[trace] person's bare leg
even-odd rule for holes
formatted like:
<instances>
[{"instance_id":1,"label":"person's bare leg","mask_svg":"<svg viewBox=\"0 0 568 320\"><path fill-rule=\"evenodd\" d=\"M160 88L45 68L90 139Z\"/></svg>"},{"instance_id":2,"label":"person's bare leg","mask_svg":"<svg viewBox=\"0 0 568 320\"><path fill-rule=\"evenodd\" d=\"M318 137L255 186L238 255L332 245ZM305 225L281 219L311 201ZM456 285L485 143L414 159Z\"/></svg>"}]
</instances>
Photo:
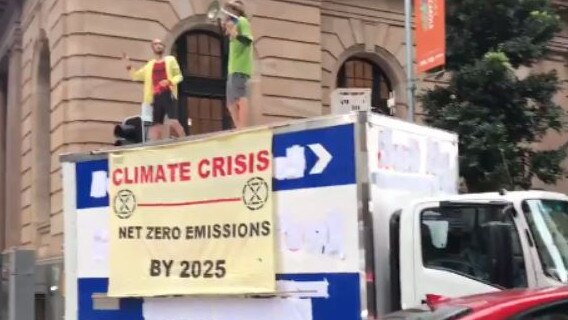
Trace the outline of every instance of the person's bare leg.
<instances>
[{"instance_id":1,"label":"person's bare leg","mask_svg":"<svg viewBox=\"0 0 568 320\"><path fill-rule=\"evenodd\" d=\"M231 102L228 106L229 112L230 114L236 129L237 129L241 128L240 123L238 105L238 101L233 101L235 102Z\"/></svg>"},{"instance_id":2,"label":"person's bare leg","mask_svg":"<svg viewBox=\"0 0 568 320\"><path fill-rule=\"evenodd\" d=\"M164 123L161 127L161 135L162 139L167 139L171 138L170 131L170 126L169 126L167 121L165 120L164 119Z\"/></svg>"},{"instance_id":3,"label":"person's bare leg","mask_svg":"<svg viewBox=\"0 0 568 320\"><path fill-rule=\"evenodd\" d=\"M174 119L168 119L168 124L170 128L170 135L173 130L174 136L180 137L184 137L185 136L185 132L178 120Z\"/></svg>"},{"instance_id":4,"label":"person's bare leg","mask_svg":"<svg viewBox=\"0 0 568 320\"><path fill-rule=\"evenodd\" d=\"M148 140L151 141L155 141L160 139L161 137L161 130L162 125L160 124L153 124L149 129L148 136Z\"/></svg>"},{"instance_id":5,"label":"person's bare leg","mask_svg":"<svg viewBox=\"0 0 568 320\"><path fill-rule=\"evenodd\" d=\"M244 97L241 97L238 101L238 111L237 109L239 116L238 116L240 123L240 128L245 128L248 124L248 98Z\"/></svg>"}]
</instances>

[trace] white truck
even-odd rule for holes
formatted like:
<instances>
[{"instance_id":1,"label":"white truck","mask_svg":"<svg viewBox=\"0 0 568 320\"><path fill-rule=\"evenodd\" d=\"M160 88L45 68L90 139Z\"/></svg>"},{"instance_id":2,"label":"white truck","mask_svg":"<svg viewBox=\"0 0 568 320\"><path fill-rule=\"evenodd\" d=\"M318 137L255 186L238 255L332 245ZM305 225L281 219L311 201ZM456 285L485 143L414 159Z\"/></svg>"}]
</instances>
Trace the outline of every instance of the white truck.
<instances>
[{"instance_id":1,"label":"white truck","mask_svg":"<svg viewBox=\"0 0 568 320\"><path fill-rule=\"evenodd\" d=\"M272 155L274 172L273 186L276 244L276 291L269 295L238 295L211 297L190 296L114 298L106 295L109 279L109 233L108 154L125 149L62 156L65 216L66 319L137 319L155 320L192 319L305 319L374 319L385 313L421 304L427 294L458 296L517 287L533 287L561 285L568 281L568 197L563 194L539 191L508 192L504 190L492 193L458 195L458 140L455 134L366 112L358 112L347 115L330 116L270 125L273 135ZM187 139L210 139L231 133L220 133L204 137L192 137ZM147 145L148 153L157 145Z\"/></svg>"}]
</instances>

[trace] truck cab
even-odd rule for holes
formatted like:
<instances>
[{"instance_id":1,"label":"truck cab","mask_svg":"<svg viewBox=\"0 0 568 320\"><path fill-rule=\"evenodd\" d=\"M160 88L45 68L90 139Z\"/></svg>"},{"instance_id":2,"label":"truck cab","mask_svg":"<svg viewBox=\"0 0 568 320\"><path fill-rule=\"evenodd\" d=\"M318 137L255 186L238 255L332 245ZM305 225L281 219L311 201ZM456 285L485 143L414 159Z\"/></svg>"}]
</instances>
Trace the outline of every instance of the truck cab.
<instances>
[{"instance_id":1,"label":"truck cab","mask_svg":"<svg viewBox=\"0 0 568 320\"><path fill-rule=\"evenodd\" d=\"M564 285L568 280L568 197L564 194L539 191L502 192L469 194L415 200L391 216L391 245L398 237L399 247L391 246L391 254L399 258L391 260L391 275L401 280L391 283L391 290L395 297L399 295L400 299L392 299L392 309L411 307L422 303L426 294L450 295L454 297L521 287L542 287ZM395 305L399 300L402 305Z\"/></svg>"}]
</instances>

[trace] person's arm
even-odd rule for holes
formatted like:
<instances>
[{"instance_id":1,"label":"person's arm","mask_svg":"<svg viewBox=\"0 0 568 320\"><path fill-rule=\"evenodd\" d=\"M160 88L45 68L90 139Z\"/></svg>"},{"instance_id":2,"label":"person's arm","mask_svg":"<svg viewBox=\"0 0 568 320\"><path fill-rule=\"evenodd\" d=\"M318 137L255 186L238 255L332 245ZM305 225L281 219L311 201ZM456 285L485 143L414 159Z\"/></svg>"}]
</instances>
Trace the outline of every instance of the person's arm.
<instances>
[{"instance_id":1,"label":"person's arm","mask_svg":"<svg viewBox=\"0 0 568 320\"><path fill-rule=\"evenodd\" d=\"M240 17L237 23L236 28L236 39L246 46L251 45L253 40L252 35L250 24L249 20L248 19L244 17Z\"/></svg>"},{"instance_id":2,"label":"person's arm","mask_svg":"<svg viewBox=\"0 0 568 320\"><path fill-rule=\"evenodd\" d=\"M125 63L127 71L128 71L130 76L133 81L142 81L144 80L145 70L145 66L144 66L137 70L134 70L130 62L130 60L126 53L123 53L123 59Z\"/></svg>"},{"instance_id":3,"label":"person's arm","mask_svg":"<svg viewBox=\"0 0 568 320\"><path fill-rule=\"evenodd\" d=\"M130 75L132 80L135 81L144 81L145 77L145 72L146 66L144 66L137 70L130 70Z\"/></svg>"},{"instance_id":4,"label":"person's arm","mask_svg":"<svg viewBox=\"0 0 568 320\"><path fill-rule=\"evenodd\" d=\"M223 25L224 27L224 32L226 36L227 36L232 40L236 38L238 32L237 29L237 24L235 20L231 19L227 19L224 23Z\"/></svg>"},{"instance_id":5,"label":"person's arm","mask_svg":"<svg viewBox=\"0 0 568 320\"><path fill-rule=\"evenodd\" d=\"M179 65L176 58L172 56L170 59L171 59L171 79L172 85L176 85L180 83L183 79L183 76Z\"/></svg>"}]
</instances>

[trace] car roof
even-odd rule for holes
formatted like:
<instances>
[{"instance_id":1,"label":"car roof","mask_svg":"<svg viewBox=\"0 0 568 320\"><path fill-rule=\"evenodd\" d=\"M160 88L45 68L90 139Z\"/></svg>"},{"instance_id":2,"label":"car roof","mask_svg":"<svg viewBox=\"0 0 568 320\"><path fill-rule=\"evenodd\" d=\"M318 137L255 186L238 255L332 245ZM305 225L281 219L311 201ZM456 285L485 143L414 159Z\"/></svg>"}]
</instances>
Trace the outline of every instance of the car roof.
<instances>
[{"instance_id":1,"label":"car roof","mask_svg":"<svg viewBox=\"0 0 568 320\"><path fill-rule=\"evenodd\" d=\"M483 294L480 294L457 298L451 298L443 300L436 304L436 308L452 305L466 306L472 310L474 314L487 314L499 311L508 311L517 312L529 309L542 304L565 300L568 301L568 286L534 289L515 289Z\"/></svg>"}]
</instances>

